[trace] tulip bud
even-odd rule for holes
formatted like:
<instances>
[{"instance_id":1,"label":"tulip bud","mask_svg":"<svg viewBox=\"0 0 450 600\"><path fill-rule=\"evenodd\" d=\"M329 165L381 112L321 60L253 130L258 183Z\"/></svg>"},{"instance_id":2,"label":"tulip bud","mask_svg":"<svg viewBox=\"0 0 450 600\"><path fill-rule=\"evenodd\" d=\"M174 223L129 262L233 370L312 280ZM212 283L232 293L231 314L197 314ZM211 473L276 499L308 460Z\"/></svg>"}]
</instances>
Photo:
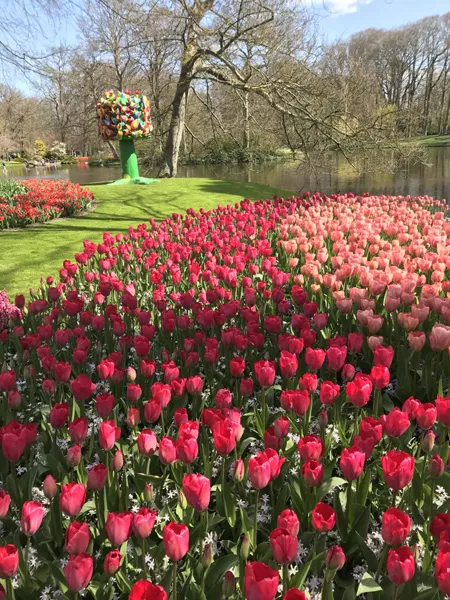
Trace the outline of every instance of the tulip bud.
<instances>
[{"instance_id":1,"label":"tulip bud","mask_svg":"<svg viewBox=\"0 0 450 600\"><path fill-rule=\"evenodd\" d=\"M114 471L118 472L119 471L123 468L124 461L123 454L121 450L117 450L114 455L112 463L112 468L113 466Z\"/></svg>"},{"instance_id":2,"label":"tulip bud","mask_svg":"<svg viewBox=\"0 0 450 600\"><path fill-rule=\"evenodd\" d=\"M421 448L424 453L428 453L432 451L433 448L435 443L435 436L434 432L430 430L426 433L421 442Z\"/></svg>"},{"instance_id":3,"label":"tulip bud","mask_svg":"<svg viewBox=\"0 0 450 600\"><path fill-rule=\"evenodd\" d=\"M127 370L127 381L130 382L134 382L136 379L137 374L136 373L135 369L131 367L128 367Z\"/></svg>"},{"instance_id":4,"label":"tulip bud","mask_svg":"<svg viewBox=\"0 0 450 600\"><path fill-rule=\"evenodd\" d=\"M187 507L187 501L184 492L180 489L178 492L178 503L183 510L185 510Z\"/></svg>"},{"instance_id":5,"label":"tulip bud","mask_svg":"<svg viewBox=\"0 0 450 600\"><path fill-rule=\"evenodd\" d=\"M325 561L328 569L333 570L337 570L341 569L344 565L346 561L346 557L343 549L339 546L336 545L329 548L327 552Z\"/></svg>"},{"instance_id":6,"label":"tulip bud","mask_svg":"<svg viewBox=\"0 0 450 600\"><path fill-rule=\"evenodd\" d=\"M236 591L236 579L232 571L227 571L225 574L222 587L222 592L226 599L234 595Z\"/></svg>"},{"instance_id":7,"label":"tulip bud","mask_svg":"<svg viewBox=\"0 0 450 600\"><path fill-rule=\"evenodd\" d=\"M43 482L43 491L45 495L48 499L50 499L54 498L57 493L57 485L55 480L51 474L50 474L45 477L45 478Z\"/></svg>"},{"instance_id":8,"label":"tulip bud","mask_svg":"<svg viewBox=\"0 0 450 600\"><path fill-rule=\"evenodd\" d=\"M235 482L240 482L243 480L245 473L245 467L244 462L241 458L235 462L233 469L233 473L232 477Z\"/></svg>"},{"instance_id":9,"label":"tulip bud","mask_svg":"<svg viewBox=\"0 0 450 600\"><path fill-rule=\"evenodd\" d=\"M432 479L436 479L442 475L444 471L444 463L441 457L437 454L432 456L428 465L428 473Z\"/></svg>"},{"instance_id":10,"label":"tulip bud","mask_svg":"<svg viewBox=\"0 0 450 600\"><path fill-rule=\"evenodd\" d=\"M328 423L328 414L326 410L322 410L319 415L319 425L321 429L325 429L327 427Z\"/></svg>"},{"instance_id":11,"label":"tulip bud","mask_svg":"<svg viewBox=\"0 0 450 600\"><path fill-rule=\"evenodd\" d=\"M154 493L153 486L150 484L146 483L145 485L144 492L144 498L145 502L149 503L153 503Z\"/></svg>"},{"instance_id":12,"label":"tulip bud","mask_svg":"<svg viewBox=\"0 0 450 600\"><path fill-rule=\"evenodd\" d=\"M240 550L240 556L242 560L247 560L247 559L249 555L250 545L249 538L245 535L242 539Z\"/></svg>"},{"instance_id":13,"label":"tulip bud","mask_svg":"<svg viewBox=\"0 0 450 600\"><path fill-rule=\"evenodd\" d=\"M201 563L204 569L208 569L212 562L212 550L211 545L212 544L208 543L204 545L201 558Z\"/></svg>"},{"instance_id":14,"label":"tulip bud","mask_svg":"<svg viewBox=\"0 0 450 600\"><path fill-rule=\"evenodd\" d=\"M72 467L77 467L79 464L81 460L81 447L79 444L75 444L75 445L69 448L68 447L66 458L68 465Z\"/></svg>"}]
</instances>

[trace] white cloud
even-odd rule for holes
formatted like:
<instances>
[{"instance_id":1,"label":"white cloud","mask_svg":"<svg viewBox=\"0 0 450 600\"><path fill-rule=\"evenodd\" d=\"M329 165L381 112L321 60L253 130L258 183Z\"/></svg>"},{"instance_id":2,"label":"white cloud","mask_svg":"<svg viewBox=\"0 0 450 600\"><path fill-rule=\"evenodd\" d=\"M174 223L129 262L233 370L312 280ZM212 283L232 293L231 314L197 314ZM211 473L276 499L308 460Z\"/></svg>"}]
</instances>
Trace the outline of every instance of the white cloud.
<instances>
[{"instance_id":1,"label":"white cloud","mask_svg":"<svg viewBox=\"0 0 450 600\"><path fill-rule=\"evenodd\" d=\"M330 15L337 16L354 13L358 11L361 6L370 4L372 0L311 0L312 4L317 7L322 8L327 11Z\"/></svg>"}]
</instances>

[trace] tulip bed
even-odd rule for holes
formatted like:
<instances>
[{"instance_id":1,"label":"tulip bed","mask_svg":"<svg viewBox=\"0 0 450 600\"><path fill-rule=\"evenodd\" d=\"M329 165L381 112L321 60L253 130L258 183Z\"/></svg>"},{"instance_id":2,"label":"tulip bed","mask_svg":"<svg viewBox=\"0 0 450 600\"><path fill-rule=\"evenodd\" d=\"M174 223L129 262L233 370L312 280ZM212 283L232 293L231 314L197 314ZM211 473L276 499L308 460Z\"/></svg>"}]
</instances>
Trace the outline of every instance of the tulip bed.
<instances>
[{"instance_id":1,"label":"tulip bed","mask_svg":"<svg viewBox=\"0 0 450 600\"><path fill-rule=\"evenodd\" d=\"M45 180L33 179L22 182L26 190L23 194L18 194L10 198L0 198L0 229L19 228L35 223L42 223L60 217L66 217L78 214L87 209L93 200L93 193L77 184L61 180Z\"/></svg>"},{"instance_id":2,"label":"tulip bed","mask_svg":"<svg viewBox=\"0 0 450 600\"><path fill-rule=\"evenodd\" d=\"M0 387L1 403L0 458L0 597L23 599L78 598L149 600L213 600L224 598L263 600L442 599L450 590L450 475L447 471L450 419L450 245L446 203L426 197L307 196L242 203L144 224L124 235L104 234L102 243L87 242L73 261L65 261L57 284L50 278L27 304L21 295L13 303L0 294Z\"/></svg>"}]
</instances>

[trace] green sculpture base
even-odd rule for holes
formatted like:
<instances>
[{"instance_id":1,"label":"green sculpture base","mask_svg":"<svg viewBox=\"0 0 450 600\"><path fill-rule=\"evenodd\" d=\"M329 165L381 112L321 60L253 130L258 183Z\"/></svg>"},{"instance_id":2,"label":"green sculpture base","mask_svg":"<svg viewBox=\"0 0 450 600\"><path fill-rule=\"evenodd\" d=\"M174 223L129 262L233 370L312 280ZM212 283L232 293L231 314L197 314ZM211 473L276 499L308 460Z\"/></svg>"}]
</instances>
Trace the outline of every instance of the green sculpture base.
<instances>
[{"instance_id":1,"label":"green sculpture base","mask_svg":"<svg viewBox=\"0 0 450 600\"><path fill-rule=\"evenodd\" d=\"M108 185L125 185L132 184L143 185L147 185L159 182L161 180L155 179L142 177L138 177L140 176L132 178L125 178L114 181L109 183Z\"/></svg>"}]
</instances>

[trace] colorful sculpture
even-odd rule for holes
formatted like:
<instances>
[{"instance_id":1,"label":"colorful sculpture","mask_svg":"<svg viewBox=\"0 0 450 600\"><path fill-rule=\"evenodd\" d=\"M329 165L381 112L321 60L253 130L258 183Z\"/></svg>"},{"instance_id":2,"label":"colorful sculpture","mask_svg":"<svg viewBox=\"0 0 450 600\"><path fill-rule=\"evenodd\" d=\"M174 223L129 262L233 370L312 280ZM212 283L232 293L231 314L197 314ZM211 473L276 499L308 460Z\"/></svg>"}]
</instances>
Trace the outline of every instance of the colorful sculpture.
<instances>
[{"instance_id":1,"label":"colorful sculpture","mask_svg":"<svg viewBox=\"0 0 450 600\"><path fill-rule=\"evenodd\" d=\"M106 92L96 105L99 135L106 141L119 140L121 162L123 179L112 183L139 183L144 184L156 182L158 180L139 177L139 172L134 143L135 139L150 137L152 130L149 101L146 96L141 95L137 89L134 93L128 90L116 93L111 90Z\"/></svg>"}]
</instances>

